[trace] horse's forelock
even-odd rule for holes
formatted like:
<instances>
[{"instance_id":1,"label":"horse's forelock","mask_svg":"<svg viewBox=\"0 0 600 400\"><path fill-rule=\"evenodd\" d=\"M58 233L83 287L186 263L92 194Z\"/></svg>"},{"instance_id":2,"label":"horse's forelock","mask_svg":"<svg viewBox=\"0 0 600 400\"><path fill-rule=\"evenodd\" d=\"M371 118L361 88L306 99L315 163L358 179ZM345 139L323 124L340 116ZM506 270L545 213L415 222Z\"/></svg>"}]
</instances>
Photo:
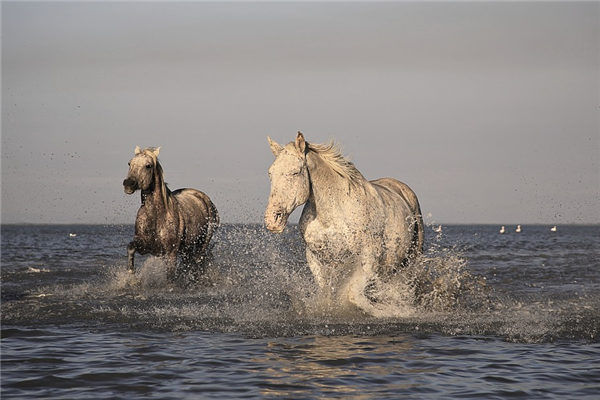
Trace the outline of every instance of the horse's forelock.
<instances>
[{"instance_id":1,"label":"horse's forelock","mask_svg":"<svg viewBox=\"0 0 600 400\"><path fill-rule=\"evenodd\" d=\"M143 150L142 153L143 154L151 158L156 171L157 175L159 175L160 180L164 182L163 175L163 170L155 151L156 148L152 147L150 147Z\"/></svg>"},{"instance_id":2,"label":"horse's forelock","mask_svg":"<svg viewBox=\"0 0 600 400\"><path fill-rule=\"evenodd\" d=\"M155 150L157 149L154 147L148 147L141 151L140 153L147 156L151 158L156 165L158 159Z\"/></svg>"}]
</instances>

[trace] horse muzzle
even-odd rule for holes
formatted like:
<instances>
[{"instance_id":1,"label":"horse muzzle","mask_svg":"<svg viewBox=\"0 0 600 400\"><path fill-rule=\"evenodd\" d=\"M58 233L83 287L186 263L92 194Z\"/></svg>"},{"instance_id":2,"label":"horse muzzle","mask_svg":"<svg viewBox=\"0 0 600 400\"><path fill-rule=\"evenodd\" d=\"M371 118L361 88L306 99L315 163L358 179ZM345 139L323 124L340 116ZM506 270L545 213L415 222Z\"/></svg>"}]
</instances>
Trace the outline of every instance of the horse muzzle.
<instances>
[{"instance_id":1,"label":"horse muzzle","mask_svg":"<svg viewBox=\"0 0 600 400\"><path fill-rule=\"evenodd\" d=\"M127 194L133 194L138 188L137 182L131 178L127 178L123 181L124 191Z\"/></svg>"},{"instance_id":2,"label":"horse muzzle","mask_svg":"<svg viewBox=\"0 0 600 400\"><path fill-rule=\"evenodd\" d=\"M265 225L268 230L275 233L282 233L286 227L287 221L289 215L281 211L277 211L279 212L269 213L265 215Z\"/></svg>"}]
</instances>

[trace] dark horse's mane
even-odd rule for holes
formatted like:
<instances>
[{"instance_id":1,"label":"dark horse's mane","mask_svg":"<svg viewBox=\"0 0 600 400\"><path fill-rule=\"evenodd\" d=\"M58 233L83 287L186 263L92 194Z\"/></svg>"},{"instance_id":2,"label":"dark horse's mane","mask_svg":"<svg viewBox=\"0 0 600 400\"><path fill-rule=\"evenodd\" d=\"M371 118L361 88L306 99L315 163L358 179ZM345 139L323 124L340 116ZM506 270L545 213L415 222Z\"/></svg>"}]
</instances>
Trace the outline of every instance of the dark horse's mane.
<instances>
[{"instance_id":1,"label":"dark horse's mane","mask_svg":"<svg viewBox=\"0 0 600 400\"><path fill-rule=\"evenodd\" d=\"M155 176L155 185L157 185L160 192L163 205L168 213L173 209L173 197L171 191L164 180L163 171L162 167L157 157L154 152L153 153L154 148L149 148L144 150L144 154L152 158L154 166Z\"/></svg>"}]
</instances>

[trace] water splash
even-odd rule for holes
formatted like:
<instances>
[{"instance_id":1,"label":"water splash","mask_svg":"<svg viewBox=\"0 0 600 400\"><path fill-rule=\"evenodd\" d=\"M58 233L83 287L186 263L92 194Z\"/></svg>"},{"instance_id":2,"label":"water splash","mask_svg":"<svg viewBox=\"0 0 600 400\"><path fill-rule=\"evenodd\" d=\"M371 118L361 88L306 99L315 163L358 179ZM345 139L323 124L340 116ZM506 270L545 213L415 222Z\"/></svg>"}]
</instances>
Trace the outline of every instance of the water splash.
<instances>
[{"instance_id":1,"label":"water splash","mask_svg":"<svg viewBox=\"0 0 600 400\"><path fill-rule=\"evenodd\" d=\"M303 249L297 245L298 238L291 235L286 236L264 235L261 229L240 228L221 233L201 280L192 285L168 282L166 275L166 263L160 258L148 257L139 266L134 275L123 265L107 267L104 279L92 285L86 282L70 292L85 296L100 293L108 297L127 296L142 300L151 298L163 304L150 309L133 305L126 309L128 315L140 318L145 314L163 321L169 315L176 319L201 322L207 319L233 321L237 324L284 321L291 323L301 320L316 323L324 321L352 322L372 318L379 319L404 318L427 312L448 311L481 303L485 298L485 279L473 277L467 270L466 260L453 250L443 249L434 244L428 253L416 259L414 263L390 276L375 276L370 279L366 293L372 304L367 314L341 297L328 295L318 290L304 258Z\"/></svg>"},{"instance_id":2,"label":"water splash","mask_svg":"<svg viewBox=\"0 0 600 400\"><path fill-rule=\"evenodd\" d=\"M156 257L148 257L142 264L134 274L129 269L122 266L116 266L110 267L107 271L107 280L106 289L112 291L117 292L125 290L135 290L141 293L151 290L161 289L167 287L167 265L163 258Z\"/></svg>"},{"instance_id":3,"label":"water splash","mask_svg":"<svg viewBox=\"0 0 600 400\"><path fill-rule=\"evenodd\" d=\"M83 268L71 267L58 270L51 267L43 274L31 274L20 268L7 278L8 282L31 282L27 289L14 290L9 299L16 299L2 305L3 322L80 323L104 326L119 324L141 329L177 331L184 330L199 330L240 333L252 336L277 336L359 334L371 335L409 332L418 334L439 333L454 335L496 335L519 341L548 341L556 337L597 338L600 324L596 310L600 309L597 297L545 297L537 292L530 298L515 295L511 285L506 292L486 282L485 276L477 275L462 252L446 243L443 236L428 240L428 251L411 265L390 276L374 276L367 288L367 295L374 303L373 312L367 313L353 306L320 293L307 266L299 235L295 228L280 236L266 234L260 226L228 226L217 238L213 252L214 258L207 264L203 279L188 286L166 280L166 266L162 258L140 257L135 275L128 272L125 256L106 266L92 262ZM13 290L4 282L2 290Z\"/></svg>"},{"instance_id":4,"label":"water splash","mask_svg":"<svg viewBox=\"0 0 600 400\"><path fill-rule=\"evenodd\" d=\"M46 273L50 272L49 269L41 267L40 268L32 267L27 267L27 273Z\"/></svg>"}]
</instances>

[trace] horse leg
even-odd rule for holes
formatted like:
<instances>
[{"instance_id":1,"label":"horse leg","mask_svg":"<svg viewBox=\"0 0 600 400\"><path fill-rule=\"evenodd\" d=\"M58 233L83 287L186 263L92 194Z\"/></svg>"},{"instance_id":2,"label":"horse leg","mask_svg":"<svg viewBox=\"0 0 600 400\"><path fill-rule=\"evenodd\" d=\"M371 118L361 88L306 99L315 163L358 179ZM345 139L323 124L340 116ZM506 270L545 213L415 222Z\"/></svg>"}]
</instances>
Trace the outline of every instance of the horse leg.
<instances>
[{"instance_id":1,"label":"horse leg","mask_svg":"<svg viewBox=\"0 0 600 400\"><path fill-rule=\"evenodd\" d=\"M197 275L195 279L199 278L200 275L204 273L207 264L209 260L210 254L204 251L202 251L194 255L193 260L194 273Z\"/></svg>"},{"instance_id":2,"label":"horse leg","mask_svg":"<svg viewBox=\"0 0 600 400\"><path fill-rule=\"evenodd\" d=\"M192 249L185 249L183 253L179 255L179 262L176 269L177 278L183 278L186 284L197 282L203 270L205 259L204 254L200 251Z\"/></svg>"},{"instance_id":3,"label":"horse leg","mask_svg":"<svg viewBox=\"0 0 600 400\"><path fill-rule=\"evenodd\" d=\"M133 241L128 244L127 248L128 256L128 262L129 272L133 274L135 270L134 265L134 255L136 251L136 249L134 241Z\"/></svg>"},{"instance_id":4,"label":"horse leg","mask_svg":"<svg viewBox=\"0 0 600 400\"><path fill-rule=\"evenodd\" d=\"M171 282L175 281L177 277L178 258L176 252L172 252L167 254L163 257L165 261L167 270L167 280Z\"/></svg>"},{"instance_id":5,"label":"horse leg","mask_svg":"<svg viewBox=\"0 0 600 400\"><path fill-rule=\"evenodd\" d=\"M367 256L363 256L358 267L354 271L349 279L347 286L346 285L347 291L348 301L364 311L373 314L376 310L372 302L367 296L365 292L369 284L370 279L374 276L375 259Z\"/></svg>"},{"instance_id":6,"label":"horse leg","mask_svg":"<svg viewBox=\"0 0 600 400\"><path fill-rule=\"evenodd\" d=\"M323 290L327 287L327 283L323 274L323 268L321 263L313 252L307 249L306 252L306 257L308 265L319 288L319 289Z\"/></svg>"},{"instance_id":7,"label":"horse leg","mask_svg":"<svg viewBox=\"0 0 600 400\"><path fill-rule=\"evenodd\" d=\"M188 283L198 283L204 274L207 261L206 254L202 251L197 251L194 253L189 255L185 264L185 277Z\"/></svg>"}]
</instances>

